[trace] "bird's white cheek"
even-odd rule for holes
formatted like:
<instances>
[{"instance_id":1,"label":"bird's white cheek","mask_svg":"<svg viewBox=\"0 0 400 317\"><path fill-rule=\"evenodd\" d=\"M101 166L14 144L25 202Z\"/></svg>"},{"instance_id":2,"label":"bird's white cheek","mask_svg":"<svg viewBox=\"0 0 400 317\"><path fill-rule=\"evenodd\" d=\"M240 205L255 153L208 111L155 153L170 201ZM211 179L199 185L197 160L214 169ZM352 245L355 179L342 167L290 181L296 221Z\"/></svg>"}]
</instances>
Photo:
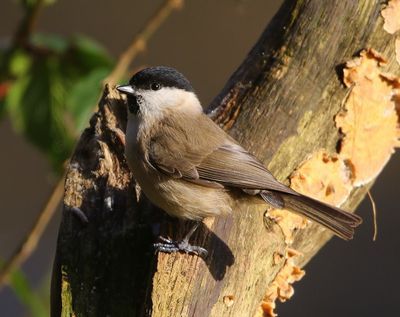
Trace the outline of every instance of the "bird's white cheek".
<instances>
[{"instance_id":1,"label":"bird's white cheek","mask_svg":"<svg viewBox=\"0 0 400 317\"><path fill-rule=\"evenodd\" d=\"M140 111L143 117L146 118L151 119L149 120L160 118L165 107L165 99L160 92L161 91L141 91L143 92L139 92L139 93L142 98L140 107Z\"/></svg>"},{"instance_id":2,"label":"bird's white cheek","mask_svg":"<svg viewBox=\"0 0 400 317\"><path fill-rule=\"evenodd\" d=\"M165 87L157 91L147 90L142 90L137 92L141 97L141 101L140 110L143 120L153 122L160 120L166 115L166 112L173 111L196 113L202 112L202 108L199 101L194 93L174 88Z\"/></svg>"}]
</instances>

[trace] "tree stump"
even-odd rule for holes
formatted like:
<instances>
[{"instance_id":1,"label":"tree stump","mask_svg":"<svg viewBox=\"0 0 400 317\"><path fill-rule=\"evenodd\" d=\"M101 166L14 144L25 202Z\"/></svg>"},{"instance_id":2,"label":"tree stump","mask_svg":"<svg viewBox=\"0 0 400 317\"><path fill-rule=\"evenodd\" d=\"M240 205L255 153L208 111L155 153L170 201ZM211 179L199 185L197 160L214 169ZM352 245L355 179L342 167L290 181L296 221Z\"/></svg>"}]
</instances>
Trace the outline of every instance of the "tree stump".
<instances>
[{"instance_id":1,"label":"tree stump","mask_svg":"<svg viewBox=\"0 0 400 317\"><path fill-rule=\"evenodd\" d=\"M152 245L159 234L180 238L187 228L151 205L144 196L140 196L125 160L119 129L124 131L126 123L125 103L114 89L106 87L99 109L82 135L71 160L66 178L63 216L59 234L52 284L52 316L254 316L273 315L274 298L288 299L293 291L290 284L304 274L300 268L312 258L332 235L318 225L304 223L285 230L280 222L286 215L270 217L267 205L252 205L242 198L234 202L233 215L206 220L193 239L210 251L206 260L193 255L155 253ZM394 37L383 30L381 1L322 1L316 0L300 1L286 0L243 62L207 110L211 117L265 164L278 179L289 184L288 177L310 157L322 149L334 156L343 137L334 120L346 101L350 90L343 83L343 65L364 48L371 47L380 52L388 59L387 70L398 71L394 51ZM372 181L353 188L342 207L353 211L365 194Z\"/></svg>"}]
</instances>

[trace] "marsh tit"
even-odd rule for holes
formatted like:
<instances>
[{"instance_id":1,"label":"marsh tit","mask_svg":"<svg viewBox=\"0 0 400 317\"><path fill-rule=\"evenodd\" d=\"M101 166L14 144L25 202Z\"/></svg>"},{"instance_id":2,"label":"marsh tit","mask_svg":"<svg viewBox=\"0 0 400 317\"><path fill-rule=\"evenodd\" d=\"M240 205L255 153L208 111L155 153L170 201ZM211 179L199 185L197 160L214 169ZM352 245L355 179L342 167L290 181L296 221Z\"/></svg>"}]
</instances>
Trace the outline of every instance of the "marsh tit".
<instances>
[{"instance_id":1,"label":"marsh tit","mask_svg":"<svg viewBox=\"0 0 400 317\"><path fill-rule=\"evenodd\" d=\"M160 66L143 69L134 75L127 85L116 86L119 92L127 95L128 120L126 134L125 154L130 168L136 180L149 200L172 216L197 222L183 240L178 242L163 238L163 242L156 244L157 250L167 252L183 251L205 255L206 250L198 246L189 245L189 239L203 218L231 213L231 190L262 199L274 208L285 208L316 222L329 229L339 237L349 241L353 236L354 230L363 220L357 215L353 214L300 194L276 180L272 174L254 156L250 154L206 115L190 83L183 75L173 68Z\"/></svg>"}]
</instances>

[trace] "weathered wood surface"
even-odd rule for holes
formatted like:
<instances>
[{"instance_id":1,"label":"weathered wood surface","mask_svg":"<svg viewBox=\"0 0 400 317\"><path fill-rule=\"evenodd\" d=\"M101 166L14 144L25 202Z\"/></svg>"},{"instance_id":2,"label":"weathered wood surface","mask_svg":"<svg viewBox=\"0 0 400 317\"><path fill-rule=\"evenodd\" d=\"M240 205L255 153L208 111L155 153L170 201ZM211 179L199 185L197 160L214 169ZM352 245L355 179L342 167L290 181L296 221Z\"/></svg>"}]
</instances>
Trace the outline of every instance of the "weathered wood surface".
<instances>
[{"instance_id":1,"label":"weathered wood surface","mask_svg":"<svg viewBox=\"0 0 400 317\"><path fill-rule=\"evenodd\" d=\"M195 241L210 251L207 260L184 254L154 254L152 244L161 227L161 234L169 234L176 238L181 237L186 229L150 206L145 198L137 202L134 182L123 157L123 147L114 128L125 129L123 103L116 91L106 91L97 114L92 118L90 127L83 133L71 162L67 176L64 202L65 206L59 236L53 283L53 316L193 316L254 316L271 282L284 264L274 261L274 253L284 254L286 247L281 230L277 225L266 226L264 221L265 205L252 206L245 200L236 200L232 216L209 220L195 236ZM264 162L278 179L284 181L309 154L320 148L334 151L340 136L333 120L334 115L340 110L346 91L340 79L341 65L361 49L372 46L389 58L388 69L396 70L393 55L389 50L394 40L382 30L381 1L321 1L317 0L299 1L287 0L244 61L209 108L213 118L246 148ZM293 247L303 253L297 264L303 265L320 249L332 235L314 224L296 234ZM366 193L364 187L353 193L344 208L354 209ZM89 219L88 223L79 218L73 207L79 207ZM233 296L233 305L224 304L224 296Z\"/></svg>"}]
</instances>

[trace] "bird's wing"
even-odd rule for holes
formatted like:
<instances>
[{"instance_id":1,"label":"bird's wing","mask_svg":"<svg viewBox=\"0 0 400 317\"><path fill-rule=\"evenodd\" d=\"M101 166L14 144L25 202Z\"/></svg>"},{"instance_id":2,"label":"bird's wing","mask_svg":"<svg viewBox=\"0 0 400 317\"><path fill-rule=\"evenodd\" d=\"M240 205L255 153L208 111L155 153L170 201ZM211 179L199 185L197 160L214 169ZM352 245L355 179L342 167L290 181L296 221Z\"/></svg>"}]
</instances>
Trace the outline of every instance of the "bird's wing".
<instances>
[{"instance_id":1,"label":"bird's wing","mask_svg":"<svg viewBox=\"0 0 400 317\"><path fill-rule=\"evenodd\" d=\"M274 190L294 194L296 193L286 186L277 181L271 173L252 155L245 150L239 145L228 140L228 142L222 145L206 157L202 161L197 167L198 174L202 179L211 180L222 184L226 186L247 189Z\"/></svg>"},{"instance_id":2,"label":"bird's wing","mask_svg":"<svg viewBox=\"0 0 400 317\"><path fill-rule=\"evenodd\" d=\"M272 175L259 161L240 146L208 118L205 116L198 119L195 126L193 118L168 124L164 127L162 135L158 136L156 140L150 144L149 161L158 170L173 177L184 179L191 182L211 187L235 187L240 188L249 194L260 194L264 200L276 208L287 208L320 224L331 230L341 238L348 240L353 237L354 230L362 221L360 217L337 208L300 194L277 181ZM198 125L207 130L207 136L199 135ZM191 126L181 127L189 122Z\"/></svg>"},{"instance_id":3,"label":"bird's wing","mask_svg":"<svg viewBox=\"0 0 400 317\"><path fill-rule=\"evenodd\" d=\"M149 162L160 171L173 177L180 178L209 187L219 187L223 186L247 189L268 189L297 195L294 191L277 181L267 169L252 155L246 151L205 115L201 114L196 119L183 117L173 122L163 120L163 134L157 135L152 138L149 149ZM207 131L207 136L199 134L198 124Z\"/></svg>"}]
</instances>

